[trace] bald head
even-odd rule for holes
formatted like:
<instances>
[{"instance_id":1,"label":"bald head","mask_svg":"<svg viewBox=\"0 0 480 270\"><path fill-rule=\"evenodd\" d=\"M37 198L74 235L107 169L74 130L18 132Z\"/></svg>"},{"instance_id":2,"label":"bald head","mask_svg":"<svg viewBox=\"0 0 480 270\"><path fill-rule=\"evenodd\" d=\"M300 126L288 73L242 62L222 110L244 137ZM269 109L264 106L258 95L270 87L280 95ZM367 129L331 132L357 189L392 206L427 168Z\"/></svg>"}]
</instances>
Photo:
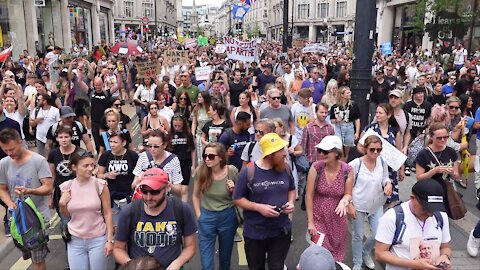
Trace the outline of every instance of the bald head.
<instances>
[{"instance_id":1,"label":"bald head","mask_svg":"<svg viewBox=\"0 0 480 270\"><path fill-rule=\"evenodd\" d=\"M96 91L99 92L103 91L104 83L102 78L98 77L97 77L95 78L94 79L93 84Z\"/></svg>"}]
</instances>

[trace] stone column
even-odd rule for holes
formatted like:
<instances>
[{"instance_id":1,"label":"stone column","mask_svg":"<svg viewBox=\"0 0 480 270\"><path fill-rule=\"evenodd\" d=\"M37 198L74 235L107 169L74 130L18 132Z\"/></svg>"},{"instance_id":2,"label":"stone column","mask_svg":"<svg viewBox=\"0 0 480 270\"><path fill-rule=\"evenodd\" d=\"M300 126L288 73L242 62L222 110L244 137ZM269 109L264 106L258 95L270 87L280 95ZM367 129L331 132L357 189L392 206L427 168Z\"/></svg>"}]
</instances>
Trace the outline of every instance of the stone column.
<instances>
[{"instance_id":1,"label":"stone column","mask_svg":"<svg viewBox=\"0 0 480 270\"><path fill-rule=\"evenodd\" d=\"M109 31L108 35L109 39L105 41L108 43L110 43L114 44L115 42L115 34L114 19L114 15L112 9L109 9L107 13L107 17L108 31ZM125 29L125 24L122 24L123 28L124 31ZM124 33L123 35L125 35Z\"/></svg>"},{"instance_id":2,"label":"stone column","mask_svg":"<svg viewBox=\"0 0 480 270\"><path fill-rule=\"evenodd\" d=\"M309 25L309 36L308 34L309 39L311 42L315 42L316 40L316 31L315 27L313 23L312 23L310 24Z\"/></svg>"},{"instance_id":3,"label":"stone column","mask_svg":"<svg viewBox=\"0 0 480 270\"><path fill-rule=\"evenodd\" d=\"M394 12L395 10L393 6L383 7L383 13L380 18L381 22L380 24L378 20L377 19L378 33L378 44L381 44L385 42L392 42L393 44L392 36L395 22L393 20L394 16Z\"/></svg>"},{"instance_id":4,"label":"stone column","mask_svg":"<svg viewBox=\"0 0 480 270\"><path fill-rule=\"evenodd\" d=\"M68 4L68 0L61 0L60 5L60 10L62 25L63 38L63 42L64 50L68 53L72 47L71 28L69 14Z\"/></svg>"},{"instance_id":5,"label":"stone column","mask_svg":"<svg viewBox=\"0 0 480 270\"><path fill-rule=\"evenodd\" d=\"M27 49L30 55L35 55L36 53L36 46L35 41L38 41L38 36L37 21L36 12L35 8L33 4L33 0L24 0L25 21L26 39L26 48L21 48L23 51L23 49Z\"/></svg>"},{"instance_id":6,"label":"stone column","mask_svg":"<svg viewBox=\"0 0 480 270\"><path fill-rule=\"evenodd\" d=\"M99 7L97 1L99 0L95 0L91 7L92 32L92 43L91 45L92 47L100 44L101 39L100 32L99 13Z\"/></svg>"}]
</instances>

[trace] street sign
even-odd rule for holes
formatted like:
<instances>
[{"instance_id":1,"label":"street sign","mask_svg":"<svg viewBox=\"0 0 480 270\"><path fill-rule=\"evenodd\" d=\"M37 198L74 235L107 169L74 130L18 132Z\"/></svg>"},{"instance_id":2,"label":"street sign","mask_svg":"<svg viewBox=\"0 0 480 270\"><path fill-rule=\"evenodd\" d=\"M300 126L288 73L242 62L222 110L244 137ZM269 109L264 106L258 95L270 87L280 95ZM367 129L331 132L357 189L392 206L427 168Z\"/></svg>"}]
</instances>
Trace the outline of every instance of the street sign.
<instances>
[{"instance_id":1,"label":"street sign","mask_svg":"<svg viewBox=\"0 0 480 270\"><path fill-rule=\"evenodd\" d=\"M144 17L140 20L142 20L142 24L145 26L149 24L150 22L149 18L148 17Z\"/></svg>"}]
</instances>

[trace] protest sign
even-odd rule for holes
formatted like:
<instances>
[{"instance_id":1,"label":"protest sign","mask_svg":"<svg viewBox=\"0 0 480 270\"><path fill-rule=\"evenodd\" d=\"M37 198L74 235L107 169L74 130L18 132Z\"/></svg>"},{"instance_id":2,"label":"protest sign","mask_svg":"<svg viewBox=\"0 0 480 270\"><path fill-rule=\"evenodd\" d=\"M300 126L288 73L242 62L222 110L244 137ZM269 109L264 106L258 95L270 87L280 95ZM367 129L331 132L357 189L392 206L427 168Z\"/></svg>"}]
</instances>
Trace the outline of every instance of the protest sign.
<instances>
[{"instance_id":1,"label":"protest sign","mask_svg":"<svg viewBox=\"0 0 480 270\"><path fill-rule=\"evenodd\" d=\"M195 76L196 80L201 81L206 80L209 78L211 71L211 67L209 66L205 66L207 67L196 67L195 70Z\"/></svg>"},{"instance_id":2,"label":"protest sign","mask_svg":"<svg viewBox=\"0 0 480 270\"><path fill-rule=\"evenodd\" d=\"M208 45L208 39L207 37L199 36L198 39L198 44L199 46L203 46Z\"/></svg>"},{"instance_id":3,"label":"protest sign","mask_svg":"<svg viewBox=\"0 0 480 270\"><path fill-rule=\"evenodd\" d=\"M220 54L225 53L226 49L226 46L223 44L217 44L215 48L215 53L216 53Z\"/></svg>"},{"instance_id":4,"label":"protest sign","mask_svg":"<svg viewBox=\"0 0 480 270\"><path fill-rule=\"evenodd\" d=\"M164 53L164 61L168 62L169 60L175 65L185 65L189 64L188 57L189 50L179 50L169 49L171 50L166 50Z\"/></svg>"},{"instance_id":5,"label":"protest sign","mask_svg":"<svg viewBox=\"0 0 480 270\"><path fill-rule=\"evenodd\" d=\"M382 142L382 150L380 156L384 159L388 166L392 168L393 170L398 171L400 168L404 163L407 158L407 156L405 155L394 146L392 145L381 136L378 135L375 131L370 128L370 129L367 130L359 141L360 144L364 145L365 140L368 136L373 135L374 135L380 138Z\"/></svg>"},{"instance_id":6,"label":"protest sign","mask_svg":"<svg viewBox=\"0 0 480 270\"><path fill-rule=\"evenodd\" d=\"M197 46L197 40L191 38L187 38L185 41L185 47L188 48L193 48Z\"/></svg>"},{"instance_id":7,"label":"protest sign","mask_svg":"<svg viewBox=\"0 0 480 270\"><path fill-rule=\"evenodd\" d=\"M255 60L257 53L257 42L255 39L250 41L244 42L232 37L224 37L224 43L226 47L227 56L229 59L242 61L247 62L251 62Z\"/></svg>"},{"instance_id":8,"label":"protest sign","mask_svg":"<svg viewBox=\"0 0 480 270\"><path fill-rule=\"evenodd\" d=\"M381 44L382 54L385 55L392 54L392 46L391 42L386 42Z\"/></svg>"},{"instance_id":9,"label":"protest sign","mask_svg":"<svg viewBox=\"0 0 480 270\"><path fill-rule=\"evenodd\" d=\"M302 50L303 53L328 53L329 49L329 45L324 43L315 43L311 44L307 44Z\"/></svg>"},{"instance_id":10,"label":"protest sign","mask_svg":"<svg viewBox=\"0 0 480 270\"><path fill-rule=\"evenodd\" d=\"M140 62L136 63L137 71L137 78L147 78L145 77L155 78L160 72L161 67L160 66L157 62L153 61L148 61L150 62Z\"/></svg>"}]
</instances>

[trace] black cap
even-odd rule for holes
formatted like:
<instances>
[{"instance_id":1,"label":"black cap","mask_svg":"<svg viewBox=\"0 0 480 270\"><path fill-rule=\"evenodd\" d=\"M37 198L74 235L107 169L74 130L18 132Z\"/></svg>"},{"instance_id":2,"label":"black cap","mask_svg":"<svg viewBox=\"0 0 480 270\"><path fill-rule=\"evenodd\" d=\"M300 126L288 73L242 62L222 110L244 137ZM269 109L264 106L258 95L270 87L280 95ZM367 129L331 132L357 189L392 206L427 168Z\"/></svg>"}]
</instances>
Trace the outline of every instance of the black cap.
<instances>
[{"instance_id":1,"label":"black cap","mask_svg":"<svg viewBox=\"0 0 480 270\"><path fill-rule=\"evenodd\" d=\"M272 65L270 64L266 64L262 66L265 68L269 68L272 69Z\"/></svg>"},{"instance_id":2,"label":"black cap","mask_svg":"<svg viewBox=\"0 0 480 270\"><path fill-rule=\"evenodd\" d=\"M422 92L425 92L425 88L423 87L415 87L412 92L414 94Z\"/></svg>"},{"instance_id":3,"label":"black cap","mask_svg":"<svg viewBox=\"0 0 480 270\"><path fill-rule=\"evenodd\" d=\"M445 211L444 196L445 192L442 186L438 181L431 179L424 180L418 180L412 188L412 192L418 200L422 207L426 211L432 212L441 211Z\"/></svg>"}]
</instances>

